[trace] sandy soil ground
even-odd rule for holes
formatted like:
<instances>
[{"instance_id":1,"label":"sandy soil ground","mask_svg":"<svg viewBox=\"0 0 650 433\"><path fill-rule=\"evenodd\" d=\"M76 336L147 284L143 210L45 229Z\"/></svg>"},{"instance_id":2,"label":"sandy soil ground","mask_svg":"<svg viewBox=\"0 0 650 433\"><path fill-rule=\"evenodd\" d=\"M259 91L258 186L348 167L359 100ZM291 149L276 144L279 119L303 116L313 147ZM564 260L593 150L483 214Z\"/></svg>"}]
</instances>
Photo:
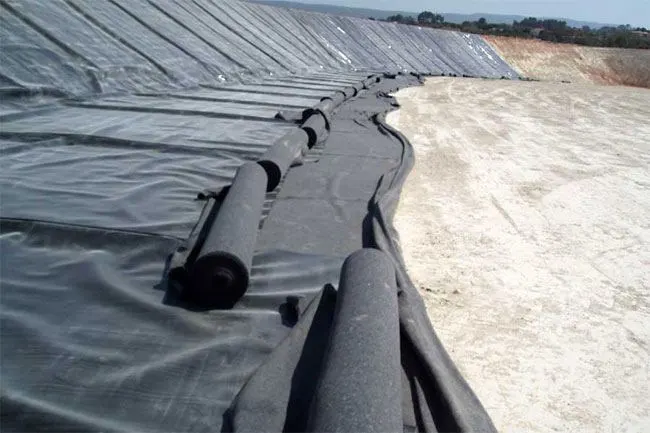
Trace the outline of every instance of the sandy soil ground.
<instances>
[{"instance_id":1,"label":"sandy soil ground","mask_svg":"<svg viewBox=\"0 0 650 433\"><path fill-rule=\"evenodd\" d=\"M624 85L650 88L650 50L642 50L590 47L568 44L559 44L537 40L492 36L483 36L506 61L525 77L551 81L569 81L573 83L584 83Z\"/></svg>"},{"instance_id":2,"label":"sandy soil ground","mask_svg":"<svg viewBox=\"0 0 650 433\"><path fill-rule=\"evenodd\" d=\"M403 108L389 115L388 122L402 131L414 145L417 161L403 191L395 221L409 272L423 295L433 324L441 339L501 431L650 432L650 121L650 89L536 82L494 81L474 79L430 78L424 87L403 89L396 95Z\"/></svg>"}]
</instances>

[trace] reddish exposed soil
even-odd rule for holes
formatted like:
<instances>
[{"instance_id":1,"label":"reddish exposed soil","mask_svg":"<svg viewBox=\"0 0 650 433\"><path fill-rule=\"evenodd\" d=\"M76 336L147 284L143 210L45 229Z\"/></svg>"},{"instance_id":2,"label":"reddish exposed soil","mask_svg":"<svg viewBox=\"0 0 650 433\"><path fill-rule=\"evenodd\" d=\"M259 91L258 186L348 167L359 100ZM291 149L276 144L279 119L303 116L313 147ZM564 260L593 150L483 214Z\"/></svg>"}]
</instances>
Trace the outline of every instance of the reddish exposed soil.
<instances>
[{"instance_id":1,"label":"reddish exposed soil","mask_svg":"<svg viewBox=\"0 0 650 433\"><path fill-rule=\"evenodd\" d=\"M650 50L643 50L591 47L568 44L560 44L536 40L507 37L491 36L483 36L502 56L508 62L524 76L530 78L551 81L567 81L581 83L589 83L611 85L623 85L650 88Z\"/></svg>"}]
</instances>

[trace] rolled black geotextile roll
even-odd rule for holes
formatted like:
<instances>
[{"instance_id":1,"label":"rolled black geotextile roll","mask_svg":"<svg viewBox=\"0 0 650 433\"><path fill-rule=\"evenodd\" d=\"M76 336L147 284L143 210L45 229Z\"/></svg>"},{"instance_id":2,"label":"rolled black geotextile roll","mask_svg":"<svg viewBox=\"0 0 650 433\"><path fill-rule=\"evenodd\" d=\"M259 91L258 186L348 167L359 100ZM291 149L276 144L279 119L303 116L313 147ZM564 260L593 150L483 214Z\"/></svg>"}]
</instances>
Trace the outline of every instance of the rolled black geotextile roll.
<instances>
[{"instance_id":1,"label":"rolled black geotextile roll","mask_svg":"<svg viewBox=\"0 0 650 433\"><path fill-rule=\"evenodd\" d=\"M374 84L378 83L382 79L378 76L375 76L373 75L364 80L363 81L362 83L364 88L368 89L369 88Z\"/></svg>"},{"instance_id":2,"label":"rolled black geotextile roll","mask_svg":"<svg viewBox=\"0 0 650 433\"><path fill-rule=\"evenodd\" d=\"M322 100L311 109L311 111L308 109L303 112L303 119L305 119L314 111L322 111L320 112L331 114L337 105L333 99L325 98ZM341 97L341 101L343 100Z\"/></svg>"},{"instance_id":3,"label":"rolled black geotextile roll","mask_svg":"<svg viewBox=\"0 0 650 433\"><path fill-rule=\"evenodd\" d=\"M187 283L187 276L193 262L200 251L201 250L197 250L206 234L206 230L210 229L207 224L211 224L211 217L215 208L222 202L225 196L227 189L223 188L218 193L206 192L199 193L198 199L205 200L206 202L196 224L190 233L186 241L180 246L176 250L172 255L169 265L169 279L185 287Z\"/></svg>"},{"instance_id":4,"label":"rolled black geotextile roll","mask_svg":"<svg viewBox=\"0 0 650 433\"><path fill-rule=\"evenodd\" d=\"M337 105L339 105L343 100L343 95L341 94L340 102L328 97L322 99L319 103L312 107L303 110L302 117L303 123L313 114L317 113L321 113L326 114L326 117L330 116Z\"/></svg>"},{"instance_id":5,"label":"rolled black geotextile roll","mask_svg":"<svg viewBox=\"0 0 650 433\"><path fill-rule=\"evenodd\" d=\"M337 91L330 95L322 98L318 104L313 107L307 108L302 112L303 121L306 121L310 116L316 112L322 112L327 116L332 114L333 110L345 101L346 95L342 90Z\"/></svg>"},{"instance_id":6,"label":"rolled black geotextile roll","mask_svg":"<svg viewBox=\"0 0 650 433\"><path fill-rule=\"evenodd\" d=\"M295 128L276 141L265 153L257 163L263 167L266 172L268 180L266 190L271 191L276 188L294 160L301 154L302 150L308 146L309 140L308 133L303 129L299 128Z\"/></svg>"},{"instance_id":7,"label":"rolled black geotextile roll","mask_svg":"<svg viewBox=\"0 0 650 433\"><path fill-rule=\"evenodd\" d=\"M314 110L312 113L301 126L301 127L307 134L309 138L308 145L309 148L313 147L316 143L323 141L327 136L329 128L329 122L324 112Z\"/></svg>"},{"instance_id":8,"label":"rolled black geotextile roll","mask_svg":"<svg viewBox=\"0 0 650 433\"><path fill-rule=\"evenodd\" d=\"M351 86L344 88L343 91L344 92L346 96L346 100L356 96L357 92L357 90L355 87Z\"/></svg>"},{"instance_id":9,"label":"rolled black geotextile roll","mask_svg":"<svg viewBox=\"0 0 650 433\"><path fill-rule=\"evenodd\" d=\"M402 412L399 321L395 269L385 253L372 249L362 249L350 255L343 264L329 344L325 357L323 369L310 411L310 430L316 432L399 432L403 431Z\"/></svg>"},{"instance_id":10,"label":"rolled black geotextile roll","mask_svg":"<svg viewBox=\"0 0 650 433\"><path fill-rule=\"evenodd\" d=\"M258 163L246 163L239 168L232 184L220 207L212 225L207 234L191 270L190 283L184 288L183 295L191 302L199 306L209 308L231 308L245 292L248 286L250 271L267 185L267 176L265 171Z\"/></svg>"},{"instance_id":11,"label":"rolled black geotextile roll","mask_svg":"<svg viewBox=\"0 0 650 433\"><path fill-rule=\"evenodd\" d=\"M341 104L345 99L346 96L344 91L337 91L332 94L321 99L321 103L327 100L331 100L332 102L332 107L334 108Z\"/></svg>"}]
</instances>

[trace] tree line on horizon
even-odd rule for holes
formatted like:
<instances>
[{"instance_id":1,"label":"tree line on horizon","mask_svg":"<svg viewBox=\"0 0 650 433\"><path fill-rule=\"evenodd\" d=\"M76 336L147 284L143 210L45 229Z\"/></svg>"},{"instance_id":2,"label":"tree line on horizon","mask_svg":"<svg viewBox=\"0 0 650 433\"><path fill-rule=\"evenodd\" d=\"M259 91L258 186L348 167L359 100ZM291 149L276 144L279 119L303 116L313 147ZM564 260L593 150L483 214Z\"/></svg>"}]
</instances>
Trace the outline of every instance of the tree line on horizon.
<instances>
[{"instance_id":1,"label":"tree line on horizon","mask_svg":"<svg viewBox=\"0 0 650 433\"><path fill-rule=\"evenodd\" d=\"M470 33L517 37L543 40L560 43L570 43L588 46L627 48L650 49L650 31L643 27L633 28L629 25L611 26L595 29L585 26L579 28L568 26L566 21L554 19L538 19L534 17L526 18L520 21L515 21L511 24L503 23L490 23L484 18L480 18L476 21L466 21L460 24L446 22L443 15L429 11L422 11L417 17L399 14L390 16L383 21L437 28L452 29Z\"/></svg>"}]
</instances>

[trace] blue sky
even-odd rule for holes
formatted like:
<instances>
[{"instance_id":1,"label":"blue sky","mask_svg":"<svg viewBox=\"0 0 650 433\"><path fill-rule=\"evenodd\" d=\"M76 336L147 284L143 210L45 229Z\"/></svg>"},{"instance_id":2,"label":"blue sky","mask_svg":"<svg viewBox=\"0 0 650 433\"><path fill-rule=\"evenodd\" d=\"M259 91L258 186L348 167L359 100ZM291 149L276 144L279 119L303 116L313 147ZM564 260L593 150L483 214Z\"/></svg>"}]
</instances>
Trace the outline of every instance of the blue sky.
<instances>
[{"instance_id":1,"label":"blue sky","mask_svg":"<svg viewBox=\"0 0 650 433\"><path fill-rule=\"evenodd\" d=\"M511 14L541 17L560 17L586 21L621 24L630 24L634 26L650 27L650 0L620 0L616 1L608 0L438 0L434 1L420 0L295 0L307 3L318 3L389 10L417 11L428 10L439 12Z\"/></svg>"}]
</instances>

